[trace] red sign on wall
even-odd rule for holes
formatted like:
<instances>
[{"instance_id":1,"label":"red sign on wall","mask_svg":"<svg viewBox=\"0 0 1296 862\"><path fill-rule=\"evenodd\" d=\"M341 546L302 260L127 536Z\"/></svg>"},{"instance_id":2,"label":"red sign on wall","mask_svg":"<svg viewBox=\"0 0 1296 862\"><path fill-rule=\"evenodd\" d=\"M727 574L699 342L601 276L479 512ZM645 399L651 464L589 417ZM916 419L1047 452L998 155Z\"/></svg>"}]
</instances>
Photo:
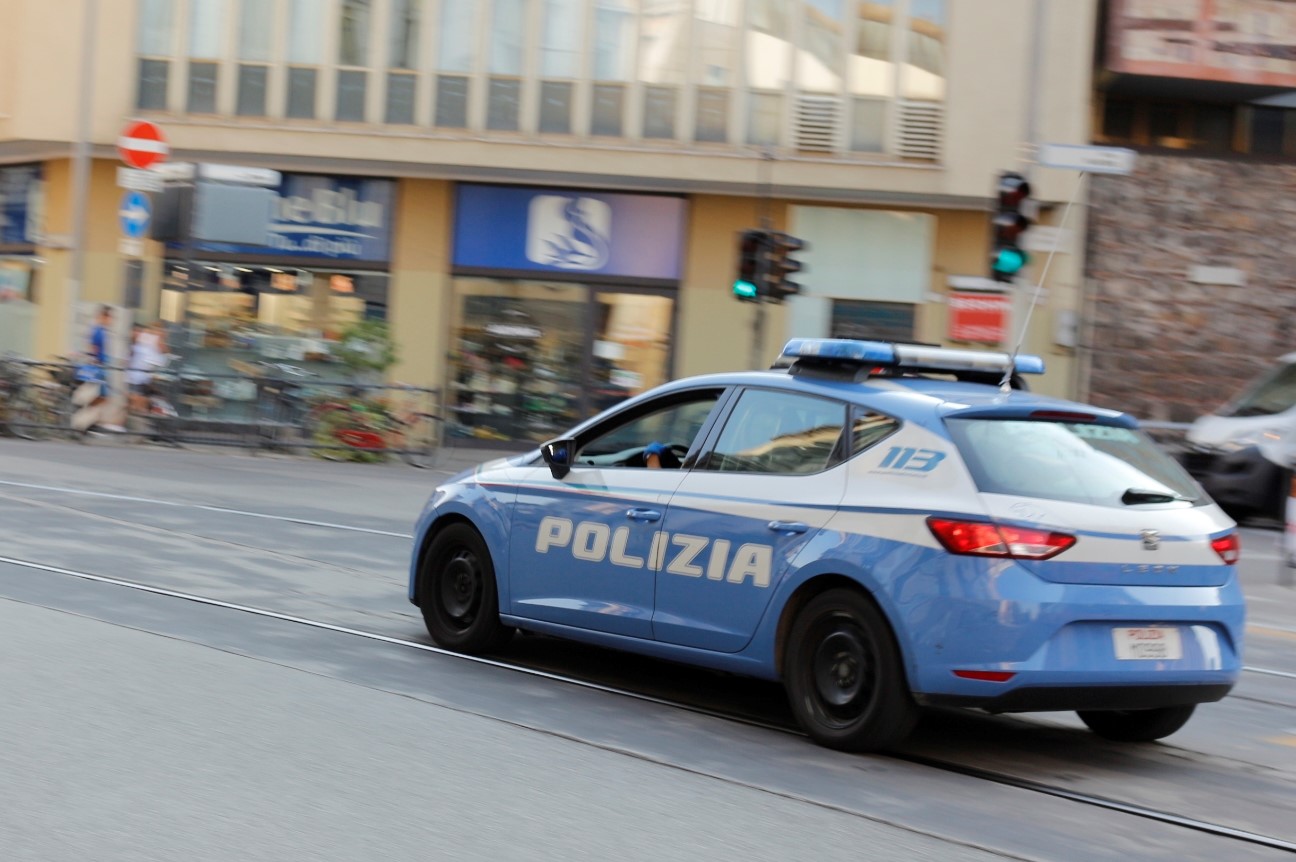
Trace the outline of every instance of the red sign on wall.
<instances>
[{"instance_id":1,"label":"red sign on wall","mask_svg":"<svg viewBox=\"0 0 1296 862\"><path fill-rule=\"evenodd\" d=\"M953 291L948 296L949 318L949 340L982 343L1002 343L1006 337L1006 329L1010 306L1010 298L1005 294Z\"/></svg>"},{"instance_id":2,"label":"red sign on wall","mask_svg":"<svg viewBox=\"0 0 1296 862\"><path fill-rule=\"evenodd\" d=\"M137 121L129 124L118 139L118 150L123 161L129 166L136 169L145 169L164 160L169 152L169 148L161 131L155 124L145 121Z\"/></svg>"}]
</instances>

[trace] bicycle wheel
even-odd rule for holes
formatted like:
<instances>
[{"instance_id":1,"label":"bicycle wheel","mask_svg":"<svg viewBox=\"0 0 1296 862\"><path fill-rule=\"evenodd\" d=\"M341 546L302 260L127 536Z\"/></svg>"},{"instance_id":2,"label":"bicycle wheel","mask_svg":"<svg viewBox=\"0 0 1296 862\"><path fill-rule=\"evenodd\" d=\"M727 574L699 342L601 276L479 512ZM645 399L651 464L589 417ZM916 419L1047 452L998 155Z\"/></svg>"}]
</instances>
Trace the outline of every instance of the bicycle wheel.
<instances>
[{"instance_id":1,"label":"bicycle wheel","mask_svg":"<svg viewBox=\"0 0 1296 862\"><path fill-rule=\"evenodd\" d=\"M425 413L414 413L406 420L402 429L401 456L409 464L417 468L428 468L434 465L438 451L440 417Z\"/></svg>"},{"instance_id":2,"label":"bicycle wheel","mask_svg":"<svg viewBox=\"0 0 1296 862\"><path fill-rule=\"evenodd\" d=\"M13 434L21 439L34 440L48 439L54 432L55 419L44 405L27 396L21 398L9 407L9 425Z\"/></svg>"}]
</instances>

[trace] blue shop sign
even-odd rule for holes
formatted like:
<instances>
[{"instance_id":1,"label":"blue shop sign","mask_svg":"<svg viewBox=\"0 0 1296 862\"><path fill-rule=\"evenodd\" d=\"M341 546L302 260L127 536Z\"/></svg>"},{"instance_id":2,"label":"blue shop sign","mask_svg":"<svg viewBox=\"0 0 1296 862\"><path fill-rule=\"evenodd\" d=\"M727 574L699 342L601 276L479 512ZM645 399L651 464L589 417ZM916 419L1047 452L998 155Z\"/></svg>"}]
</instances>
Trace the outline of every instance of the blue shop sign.
<instances>
[{"instance_id":1,"label":"blue shop sign","mask_svg":"<svg viewBox=\"0 0 1296 862\"><path fill-rule=\"evenodd\" d=\"M202 251L237 254L271 255L283 257L386 262L390 257L391 233L395 182L391 180L285 173L278 189L274 212L264 245L197 241L194 248Z\"/></svg>"},{"instance_id":2,"label":"blue shop sign","mask_svg":"<svg viewBox=\"0 0 1296 862\"><path fill-rule=\"evenodd\" d=\"M37 164L0 167L0 245L36 245L40 228L43 189L41 166Z\"/></svg>"},{"instance_id":3,"label":"blue shop sign","mask_svg":"<svg viewBox=\"0 0 1296 862\"><path fill-rule=\"evenodd\" d=\"M680 277L686 210L686 199L667 196L462 184L458 187L452 264L459 270L551 273L577 280L595 280L601 276L677 281Z\"/></svg>"}]
</instances>

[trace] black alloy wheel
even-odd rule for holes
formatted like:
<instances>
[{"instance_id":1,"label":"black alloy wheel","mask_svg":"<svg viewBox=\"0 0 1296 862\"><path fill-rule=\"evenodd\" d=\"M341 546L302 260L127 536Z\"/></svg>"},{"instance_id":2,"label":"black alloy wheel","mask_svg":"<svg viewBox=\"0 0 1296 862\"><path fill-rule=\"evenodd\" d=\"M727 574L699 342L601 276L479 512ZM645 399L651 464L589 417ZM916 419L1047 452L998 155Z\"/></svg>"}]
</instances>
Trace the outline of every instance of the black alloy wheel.
<instances>
[{"instance_id":1,"label":"black alloy wheel","mask_svg":"<svg viewBox=\"0 0 1296 862\"><path fill-rule=\"evenodd\" d=\"M811 599L795 618L789 637L783 673L791 707L803 729L817 742L831 748L853 751L870 751L894 747L910 733L919 713L910 693L898 650L886 619L871 600L860 591L834 588Z\"/></svg>"},{"instance_id":2,"label":"black alloy wheel","mask_svg":"<svg viewBox=\"0 0 1296 862\"><path fill-rule=\"evenodd\" d=\"M1196 705L1186 705L1138 710L1078 711L1077 715L1097 735L1110 740L1124 742L1148 742L1158 740L1174 733L1183 727L1195 711Z\"/></svg>"},{"instance_id":3,"label":"black alloy wheel","mask_svg":"<svg viewBox=\"0 0 1296 862\"><path fill-rule=\"evenodd\" d=\"M499 618L497 585L490 554L478 532L468 524L458 523L447 526L436 535L424 557L420 579L419 600L426 627L433 640L441 647L472 653L498 650L512 638L513 629L502 624Z\"/></svg>"}]
</instances>

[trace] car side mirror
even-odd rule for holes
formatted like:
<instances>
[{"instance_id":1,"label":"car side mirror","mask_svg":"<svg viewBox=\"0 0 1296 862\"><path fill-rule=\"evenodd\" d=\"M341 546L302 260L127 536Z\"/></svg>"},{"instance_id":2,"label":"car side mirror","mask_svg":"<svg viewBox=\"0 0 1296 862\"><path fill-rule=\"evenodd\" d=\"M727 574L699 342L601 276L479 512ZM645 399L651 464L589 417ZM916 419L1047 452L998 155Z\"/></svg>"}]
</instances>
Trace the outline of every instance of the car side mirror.
<instances>
[{"instance_id":1,"label":"car side mirror","mask_svg":"<svg viewBox=\"0 0 1296 862\"><path fill-rule=\"evenodd\" d=\"M568 438L550 441L541 446L541 453L544 460L549 467L554 478L562 480L570 471L575 450L575 440Z\"/></svg>"}]
</instances>

